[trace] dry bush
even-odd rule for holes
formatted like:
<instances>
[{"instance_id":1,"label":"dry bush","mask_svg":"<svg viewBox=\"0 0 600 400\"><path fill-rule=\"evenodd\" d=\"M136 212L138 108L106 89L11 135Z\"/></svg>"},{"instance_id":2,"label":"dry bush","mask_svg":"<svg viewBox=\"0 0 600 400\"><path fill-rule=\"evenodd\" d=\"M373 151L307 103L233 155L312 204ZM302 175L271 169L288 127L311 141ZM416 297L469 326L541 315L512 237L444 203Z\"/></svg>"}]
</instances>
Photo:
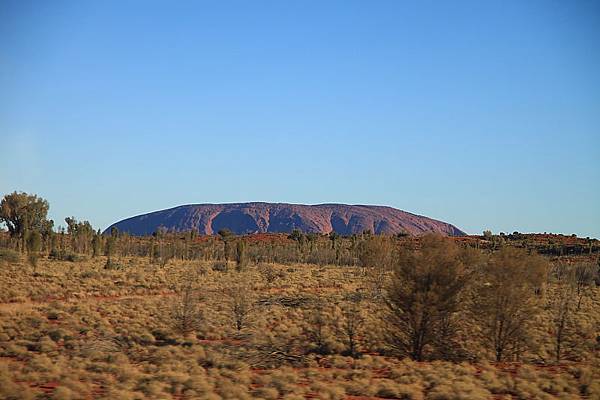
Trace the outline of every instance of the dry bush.
<instances>
[{"instance_id":1,"label":"dry bush","mask_svg":"<svg viewBox=\"0 0 600 400\"><path fill-rule=\"evenodd\" d=\"M311 391L315 392L319 394L319 398L325 400L342 400L346 398L346 392L343 386L338 386L329 382L317 382L319 381L313 383L310 387Z\"/></svg>"},{"instance_id":2,"label":"dry bush","mask_svg":"<svg viewBox=\"0 0 600 400\"><path fill-rule=\"evenodd\" d=\"M316 299L311 306L303 312L303 333L307 340L307 344L306 349L309 353L313 352L324 355L333 353L336 349L337 345L333 332L334 324L334 319L333 310L330 304L321 299Z\"/></svg>"},{"instance_id":3,"label":"dry bush","mask_svg":"<svg viewBox=\"0 0 600 400\"><path fill-rule=\"evenodd\" d=\"M543 286L547 272L548 265L547 261L539 256L529 255L526 251L509 247L505 247L493 256L491 261L485 264L481 271L481 276L473 292L472 303L472 316L480 327L480 337L482 341L494 354L496 361L503 361L507 356L512 356L518 359L526 349L534 318L540 313L541 297L536 294L539 288Z\"/></svg>"},{"instance_id":4,"label":"dry bush","mask_svg":"<svg viewBox=\"0 0 600 400\"><path fill-rule=\"evenodd\" d=\"M218 272L227 272L228 270L228 262L226 261L215 261L212 265L212 270Z\"/></svg>"},{"instance_id":5,"label":"dry bush","mask_svg":"<svg viewBox=\"0 0 600 400\"><path fill-rule=\"evenodd\" d=\"M251 399L252 397L249 393L247 387L242 385L237 384L227 379L219 380L216 389L216 393L221 396L222 399L227 400L242 400Z\"/></svg>"},{"instance_id":6,"label":"dry bush","mask_svg":"<svg viewBox=\"0 0 600 400\"><path fill-rule=\"evenodd\" d=\"M491 398L492 394L486 389L477 385L477 384L470 379L466 379L456 379L449 381L441 382L437 384L428 392L426 397L427 399L438 400L454 399L459 400L487 400Z\"/></svg>"},{"instance_id":7,"label":"dry bush","mask_svg":"<svg viewBox=\"0 0 600 400\"><path fill-rule=\"evenodd\" d=\"M73 398L135 399L176 397L209 399L234 398L261 398L302 399L318 390L323 397L350 396L375 396L378 391L404 398L422 398L425 394L442 398L479 398L489 392L499 396L572 398L581 395L598 398L600 377L596 338L600 333L600 290L590 286L571 322L584 334L557 366L519 370L518 365L552 360L552 312L540 309L528 333L528 348L522 350L520 364L419 362L391 357L384 337L378 334L386 321L381 321L381 304L370 297L362 298L359 309L364 321L356 336L356 351L364 354L356 359L339 355L349 346L337 329L343 326L342 306L348 303L348 296L369 287L360 269L330 265L322 266L307 264L270 264L278 276L269 285L261 266L248 268L242 273L213 271L211 255L193 264L176 258L164 266L150 263L150 259L116 254L127 268L123 270L103 270L106 258L101 256L75 263L40 258L36 277L20 264L5 264L0 274L0 301L14 303L0 303L0 366L9 365L0 375L0 398L10 398L16 387L21 396L42 396L41 391L21 384L55 382L70 391ZM174 333L168 305L180 298L181 279L192 270L204 270L194 282L202 293L203 324L195 334L184 337ZM262 244L248 244L248 255L261 262L272 261L272 257L320 256L325 260L339 251L341 261L351 253L358 260L357 249L349 250L350 239L336 239L335 250L329 237L316 244L313 252L308 241L303 249L275 245L273 252ZM452 319L456 323L456 339L475 354L485 355L489 344L479 342L477 325L465 319ZM240 335L236 326L230 293L239 285L246 286L251 294L241 297L251 305ZM554 288L552 281L545 290L532 289L541 301L552 295ZM329 351L315 351L324 345ZM322 299L320 307L313 299Z\"/></svg>"},{"instance_id":8,"label":"dry bush","mask_svg":"<svg viewBox=\"0 0 600 400\"><path fill-rule=\"evenodd\" d=\"M72 390L67 387L62 386L58 386L53 392L52 395L52 399L55 400L72 400L76 398L75 394Z\"/></svg>"},{"instance_id":9,"label":"dry bush","mask_svg":"<svg viewBox=\"0 0 600 400\"><path fill-rule=\"evenodd\" d=\"M248 327L252 315L255 310L255 296L254 291L250 283L247 282L247 276L239 278L232 284L225 288L223 293L225 296L229 316L234 325L235 329L239 332Z\"/></svg>"},{"instance_id":10,"label":"dry bush","mask_svg":"<svg viewBox=\"0 0 600 400\"><path fill-rule=\"evenodd\" d=\"M9 264L16 264L20 262L21 258L21 257L20 253L11 249L5 248L0 248L0 264L4 263Z\"/></svg>"},{"instance_id":11,"label":"dry bush","mask_svg":"<svg viewBox=\"0 0 600 400\"><path fill-rule=\"evenodd\" d=\"M358 247L360 264L363 268L367 283L370 287L372 295L376 299L381 299L394 261L394 244L393 239L383 236L370 236L361 242Z\"/></svg>"},{"instance_id":12,"label":"dry bush","mask_svg":"<svg viewBox=\"0 0 600 400\"><path fill-rule=\"evenodd\" d=\"M359 343L359 337L362 333L365 319L363 314L362 303L361 305L362 299L361 294L355 293L347 297L341 305L341 317L338 322L338 329L343 341L346 345L346 349L345 354L354 357L358 357L359 353L358 349Z\"/></svg>"},{"instance_id":13,"label":"dry bush","mask_svg":"<svg viewBox=\"0 0 600 400\"><path fill-rule=\"evenodd\" d=\"M268 264L263 263L258 265L258 270L260 274L264 280L268 285L272 285L276 280L285 278L285 272L278 270L274 265Z\"/></svg>"},{"instance_id":14,"label":"dry bush","mask_svg":"<svg viewBox=\"0 0 600 400\"><path fill-rule=\"evenodd\" d=\"M13 373L9 369L8 365L0 364L0 398L8 400L25 400L34 399L34 395L30 389L30 388L22 384L18 384L14 382L12 377Z\"/></svg>"},{"instance_id":15,"label":"dry bush","mask_svg":"<svg viewBox=\"0 0 600 400\"><path fill-rule=\"evenodd\" d=\"M386 294L385 301L388 311L383 317L387 326L386 332L389 345L398 352L420 361L427 357L432 357L436 355L431 349L444 353L452 345L457 326L457 315L461 308L461 297L468 281L468 271L471 261L468 253L449 240L433 235L429 235L422 239L421 249L417 251L403 252L395 265L392 280Z\"/></svg>"},{"instance_id":16,"label":"dry bush","mask_svg":"<svg viewBox=\"0 0 600 400\"><path fill-rule=\"evenodd\" d=\"M201 296L193 281L189 281L184 283L174 299L172 303L170 316L173 322L174 327L176 331L184 335L187 335L200 329L203 324L203 312L201 306Z\"/></svg>"}]
</instances>

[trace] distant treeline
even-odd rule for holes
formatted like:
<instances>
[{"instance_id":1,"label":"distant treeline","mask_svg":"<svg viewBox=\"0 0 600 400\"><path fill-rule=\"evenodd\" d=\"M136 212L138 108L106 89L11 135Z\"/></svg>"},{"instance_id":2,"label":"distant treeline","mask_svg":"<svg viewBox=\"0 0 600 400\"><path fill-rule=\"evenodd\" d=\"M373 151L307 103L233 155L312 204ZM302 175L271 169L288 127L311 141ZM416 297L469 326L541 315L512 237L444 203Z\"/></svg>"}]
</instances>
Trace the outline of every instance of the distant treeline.
<instances>
[{"instance_id":1,"label":"distant treeline","mask_svg":"<svg viewBox=\"0 0 600 400\"><path fill-rule=\"evenodd\" d=\"M188 272L205 277L211 263L214 273L226 273L231 280L228 285L238 332L243 329L245 316L253 308L252 289L243 290L235 285L235 280L250 270L259 271L265 281L272 282L276 272L271 264L305 264L355 266L352 272L360 275L361 287L347 295L343 302L343 333L347 355L360 356L357 343L365 329L363 315L369 304L381 318L384 345L377 353L406 355L415 360L439 359L456 361L471 359L472 353L466 344L466 338L476 338L492 353L495 361L520 360L525 353L534 354L546 363L548 354L558 363L563 359L582 359L587 352L596 351L600 341L596 328L586 320L587 310L594 308L596 286L600 284L597 240L555 235L493 234L487 231L479 237L445 238L432 234L421 237L373 235L369 232L351 236L305 234L296 230L287 235L257 235L236 236L225 228L215 236L200 236L195 232L168 232L161 228L148 237L134 237L114 229L106 235L94 230L89 222L66 217L67 228L55 232L52 221L47 220L48 203L39 197L16 192L4 197L0 205L0 218L9 230L0 236L0 245L10 250L0 254L5 260L13 256L17 265L23 252L35 270L38 257L45 256L53 260L76 261L81 257L106 257L105 269L128 269L136 263L121 264L121 258L147 257L152 265L165 266L172 260L202 260L210 263L189 263ZM191 275L181 291L181 306L173 316L181 333L190 333L200 318L195 311L201 308L200 300L193 295L202 279ZM320 339L320 333L327 322L322 309L331 308L333 304L323 304L312 309L315 351L325 354L332 352ZM536 332L542 319L546 322L551 351L542 353L538 351L543 341ZM552 260L538 253L563 255ZM270 348L270 352L287 353L283 350ZM235 275L230 268L235 264Z\"/></svg>"},{"instance_id":2,"label":"distant treeline","mask_svg":"<svg viewBox=\"0 0 600 400\"><path fill-rule=\"evenodd\" d=\"M170 232L162 228L157 229L152 235L144 237L132 236L114 228L107 234L101 234L100 230L95 230L88 221L79 221L74 217L65 218L66 228L55 229L53 221L47 218L49 206L47 201L35 195L19 192L5 195L0 204L0 221L6 225L8 232L0 233L0 246L28 254L33 263L38 256L46 256L52 259L75 261L80 256L108 256L109 264L121 257L149 257L152 262L165 265L170 259L233 261L241 257L255 263L265 262L280 263L307 263L321 265L359 265L364 242L375 235L367 231L359 235L341 236L333 232L328 235L305 233L295 230L289 234L256 234L237 236L227 229L222 229L216 236L200 236L196 231L182 232ZM496 251L506 246L523 248L529 251L550 256L588 256L596 259L600 251L600 240L560 235L511 233L495 235L486 230L481 236L471 236L452 239L463 246L489 251ZM420 238L402 234L390 238L393 249L404 248L419 248Z\"/></svg>"}]
</instances>

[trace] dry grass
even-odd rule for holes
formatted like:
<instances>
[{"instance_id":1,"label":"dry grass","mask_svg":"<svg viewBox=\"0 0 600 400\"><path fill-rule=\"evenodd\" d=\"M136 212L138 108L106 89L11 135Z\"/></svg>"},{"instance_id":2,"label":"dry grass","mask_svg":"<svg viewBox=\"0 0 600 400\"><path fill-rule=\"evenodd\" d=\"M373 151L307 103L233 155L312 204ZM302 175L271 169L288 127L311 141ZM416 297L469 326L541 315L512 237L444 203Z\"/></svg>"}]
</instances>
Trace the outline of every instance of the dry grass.
<instances>
[{"instance_id":1,"label":"dry grass","mask_svg":"<svg viewBox=\"0 0 600 400\"><path fill-rule=\"evenodd\" d=\"M213 269L213 262L172 262L164 266L152 265L144 258L119 259L122 270L105 270L106 259L98 258L72 262L40 260L35 274L22 260L4 262L0 270L0 399L169 399L306 399L396 398L400 399L581 398L600 398L600 359L594 335L599 335L600 294L597 288L584 303L579 322L589 334L581 339L585 350L578 353L576 359L557 366L540 363L552 349L546 335L549 322L542 314L534 337L537 347L523 355L520 363L491 364L487 362L486 351L465 332L462 337L473 354L472 363L418 362L390 357L380 333L379 304L367 297L362 303L364 318L357 335L359 358L342 356L346 347L344 333L344 300L352 293L367 293L364 275L358 267L262 264L249 265L241 276L234 267ZM192 276L202 299L203 323L191 334L180 334L169 316L175 294L179 290L182 277ZM252 308L240 331L232 321L231 303L225 294L233 286L243 284L245 290L251 290ZM322 339L328 351L317 351L315 322L323 321ZM323 301L326 307L316 318L315 309Z\"/></svg>"}]
</instances>

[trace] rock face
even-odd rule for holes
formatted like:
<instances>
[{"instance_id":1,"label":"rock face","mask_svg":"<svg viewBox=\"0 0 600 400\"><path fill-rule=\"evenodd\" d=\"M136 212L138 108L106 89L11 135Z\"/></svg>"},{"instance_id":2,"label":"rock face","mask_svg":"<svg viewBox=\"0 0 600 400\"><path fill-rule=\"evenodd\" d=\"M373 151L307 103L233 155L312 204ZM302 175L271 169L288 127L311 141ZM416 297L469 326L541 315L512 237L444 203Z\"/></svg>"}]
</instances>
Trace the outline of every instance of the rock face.
<instances>
[{"instance_id":1,"label":"rock face","mask_svg":"<svg viewBox=\"0 0 600 400\"><path fill-rule=\"evenodd\" d=\"M226 228L238 234L273 232L273 233L290 232L295 228L305 233L329 233L333 231L341 235L358 234L368 230L377 234L394 234L405 232L414 235L434 232L449 236L460 236L466 233L450 224L385 206L353 205L335 204L305 205L255 202L253 203L208 204L184 205L169 209L136 216L117 222L106 229L105 234L115 227L121 232L127 232L132 235L150 235L160 227L173 231L183 231L196 230L201 234L215 234L220 230Z\"/></svg>"}]
</instances>

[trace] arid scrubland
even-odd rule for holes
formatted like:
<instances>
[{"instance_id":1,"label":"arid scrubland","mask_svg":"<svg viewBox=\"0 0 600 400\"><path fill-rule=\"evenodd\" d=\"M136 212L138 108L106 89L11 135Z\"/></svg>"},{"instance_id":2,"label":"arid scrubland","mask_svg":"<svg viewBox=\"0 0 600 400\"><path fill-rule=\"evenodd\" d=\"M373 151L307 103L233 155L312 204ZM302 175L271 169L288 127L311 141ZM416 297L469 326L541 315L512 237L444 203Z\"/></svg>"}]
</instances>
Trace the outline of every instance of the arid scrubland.
<instances>
[{"instance_id":1,"label":"arid scrubland","mask_svg":"<svg viewBox=\"0 0 600 400\"><path fill-rule=\"evenodd\" d=\"M14 205L24 202L30 206L6 208L21 211L27 218L15 218L9 232L0 232L0 399L307 399L600 399L600 278L598 274L598 241L557 235L491 235L451 239L433 235L386 237L365 233L349 237L301 234L236 236L225 230L212 237L160 231L149 237L133 237L114 231L106 236L94 231L89 224L67 217L68 231L54 232L51 221L42 219L47 203L26 194L13 194ZM2 209L5 221L13 215Z\"/></svg>"},{"instance_id":2,"label":"arid scrubland","mask_svg":"<svg viewBox=\"0 0 600 400\"><path fill-rule=\"evenodd\" d=\"M242 399L246 398L283 399L323 398L329 399L397 398L401 399L600 398L600 359L598 355L600 292L592 280L578 282L573 265L526 254L507 246L491 261L490 255L440 238L425 238L421 251L392 249L391 239L369 237L361 245L363 257L353 266L255 262L250 258L240 265L240 257L220 260L170 260L161 263L146 257L112 255L110 264L107 256L78 255L74 262L39 258L34 269L23 255L4 249L0 277L0 398L105 399L171 398ZM508 277L495 272L507 268Z\"/></svg>"}]
</instances>

